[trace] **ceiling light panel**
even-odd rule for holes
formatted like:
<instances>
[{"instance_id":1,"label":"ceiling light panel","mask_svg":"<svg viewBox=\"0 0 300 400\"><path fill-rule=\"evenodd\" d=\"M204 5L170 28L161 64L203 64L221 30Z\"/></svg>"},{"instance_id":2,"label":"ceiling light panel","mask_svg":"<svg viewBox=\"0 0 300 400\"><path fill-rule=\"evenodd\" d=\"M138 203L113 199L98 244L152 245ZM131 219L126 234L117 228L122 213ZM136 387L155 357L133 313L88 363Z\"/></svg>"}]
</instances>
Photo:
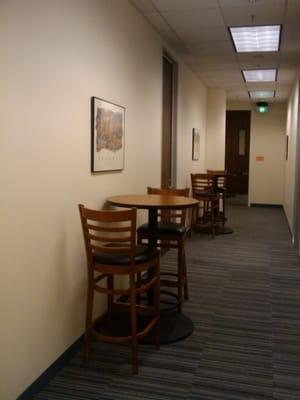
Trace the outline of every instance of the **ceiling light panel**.
<instances>
[{"instance_id":1,"label":"ceiling light panel","mask_svg":"<svg viewBox=\"0 0 300 400\"><path fill-rule=\"evenodd\" d=\"M272 82L276 81L277 77L277 70L275 69L256 69L254 70L242 70L242 73L246 82Z\"/></svg>"},{"instance_id":2,"label":"ceiling light panel","mask_svg":"<svg viewBox=\"0 0 300 400\"><path fill-rule=\"evenodd\" d=\"M275 96L275 91L249 91L250 98L253 99L263 99L274 98Z\"/></svg>"},{"instance_id":3,"label":"ceiling light panel","mask_svg":"<svg viewBox=\"0 0 300 400\"><path fill-rule=\"evenodd\" d=\"M279 51L280 37L281 29L281 25L270 25L268 26L256 26L234 27L229 27L229 28L236 51L244 53L247 52L264 52Z\"/></svg>"}]
</instances>

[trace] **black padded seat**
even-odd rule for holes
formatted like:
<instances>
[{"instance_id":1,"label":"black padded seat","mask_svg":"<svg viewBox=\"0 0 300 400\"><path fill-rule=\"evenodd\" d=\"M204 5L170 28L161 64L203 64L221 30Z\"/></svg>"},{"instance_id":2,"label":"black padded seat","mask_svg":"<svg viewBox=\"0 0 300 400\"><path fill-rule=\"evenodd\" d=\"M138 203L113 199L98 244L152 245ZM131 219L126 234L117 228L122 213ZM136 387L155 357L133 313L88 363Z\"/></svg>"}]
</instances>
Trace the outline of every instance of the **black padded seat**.
<instances>
[{"instance_id":1,"label":"black padded seat","mask_svg":"<svg viewBox=\"0 0 300 400\"><path fill-rule=\"evenodd\" d=\"M217 187L216 190L216 192L221 193L225 193L227 189L224 187Z\"/></svg>"},{"instance_id":2,"label":"black padded seat","mask_svg":"<svg viewBox=\"0 0 300 400\"><path fill-rule=\"evenodd\" d=\"M166 222L168 223L162 222L158 222L157 233L160 234L166 234L172 236L180 235L186 232L186 228L175 222ZM145 233L149 234L149 225L147 224L142 224L137 230L138 233Z\"/></svg>"},{"instance_id":3,"label":"black padded seat","mask_svg":"<svg viewBox=\"0 0 300 400\"><path fill-rule=\"evenodd\" d=\"M194 191L194 194L199 196L203 196L201 197L205 196L209 197L211 196L211 192L207 191L204 191L204 190L200 192L196 191Z\"/></svg>"},{"instance_id":4,"label":"black padded seat","mask_svg":"<svg viewBox=\"0 0 300 400\"><path fill-rule=\"evenodd\" d=\"M117 254L108 253L95 252L93 255L93 262L101 264L128 266L130 263L129 256L122 254L121 255ZM143 263L151 259L159 254L159 252L156 248L145 245L136 245L136 253L135 262L136 264ZM106 245L110 247L115 247L122 246L121 244L112 243Z\"/></svg>"}]
</instances>

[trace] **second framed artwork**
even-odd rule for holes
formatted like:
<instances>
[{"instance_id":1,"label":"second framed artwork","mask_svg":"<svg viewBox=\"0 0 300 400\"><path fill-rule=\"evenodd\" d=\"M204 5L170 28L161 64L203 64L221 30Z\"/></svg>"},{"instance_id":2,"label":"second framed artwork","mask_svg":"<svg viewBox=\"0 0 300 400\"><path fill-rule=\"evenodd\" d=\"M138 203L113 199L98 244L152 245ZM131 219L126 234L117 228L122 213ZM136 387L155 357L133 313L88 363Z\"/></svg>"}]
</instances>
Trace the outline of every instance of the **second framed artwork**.
<instances>
[{"instance_id":1,"label":"second framed artwork","mask_svg":"<svg viewBox=\"0 0 300 400\"><path fill-rule=\"evenodd\" d=\"M199 160L200 158L200 130L196 128L193 128L192 139L192 160Z\"/></svg>"},{"instance_id":2,"label":"second framed artwork","mask_svg":"<svg viewBox=\"0 0 300 400\"><path fill-rule=\"evenodd\" d=\"M92 172L120 170L124 169L125 143L125 109L124 107L96 97L92 97L91 102L91 140L92 144L91 155L91 168Z\"/></svg>"}]
</instances>

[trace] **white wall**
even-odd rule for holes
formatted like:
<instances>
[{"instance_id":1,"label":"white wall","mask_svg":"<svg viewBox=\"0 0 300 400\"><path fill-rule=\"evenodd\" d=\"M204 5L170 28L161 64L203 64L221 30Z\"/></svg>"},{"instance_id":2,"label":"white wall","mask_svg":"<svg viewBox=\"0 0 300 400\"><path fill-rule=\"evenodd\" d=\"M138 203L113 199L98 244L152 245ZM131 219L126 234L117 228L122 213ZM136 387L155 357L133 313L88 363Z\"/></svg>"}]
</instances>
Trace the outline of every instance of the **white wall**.
<instances>
[{"instance_id":1,"label":"white wall","mask_svg":"<svg viewBox=\"0 0 300 400\"><path fill-rule=\"evenodd\" d=\"M286 103L270 103L267 114L260 114L256 111L255 104L251 103L240 104L227 104L227 110L251 110L250 154L249 165L249 193L248 200L249 204L253 203L266 204L283 204L284 179L285 157L286 125ZM255 160L257 156L263 156L265 160L261 161Z\"/></svg>"},{"instance_id":2,"label":"white wall","mask_svg":"<svg viewBox=\"0 0 300 400\"><path fill-rule=\"evenodd\" d=\"M225 168L225 138L226 116L226 93L224 90L209 88L207 91L207 120L206 143L206 156L205 169L214 169L221 170Z\"/></svg>"},{"instance_id":3,"label":"white wall","mask_svg":"<svg viewBox=\"0 0 300 400\"><path fill-rule=\"evenodd\" d=\"M299 84L299 80L297 80L294 85L288 100L287 122L286 127L286 132L289 138L289 146L288 159L285 166L285 177L284 200L284 208L292 235L293 242L296 234L296 219L297 211L295 205L295 198L296 194L295 192L296 184L297 146L299 146L299 138L298 134L299 124L299 92L300 88Z\"/></svg>"},{"instance_id":4,"label":"white wall","mask_svg":"<svg viewBox=\"0 0 300 400\"><path fill-rule=\"evenodd\" d=\"M83 333L86 277L84 250L77 206L79 202L95 208L101 207L108 195L145 192L146 185L160 185L161 158L162 42L153 30L126 0L101 1L71 0L42 1L38 0L2 0L0 6L1 95L0 99L1 249L1 270L0 291L1 318L0 399L12 400L38 377L57 357ZM90 96L97 96L125 106L126 154L125 169L121 172L90 174ZM178 120L178 183L184 185L189 181L191 162L191 128L196 127L203 129L202 138L204 143L205 119L205 89L185 67L179 62L179 113L188 112Z\"/></svg>"}]
</instances>

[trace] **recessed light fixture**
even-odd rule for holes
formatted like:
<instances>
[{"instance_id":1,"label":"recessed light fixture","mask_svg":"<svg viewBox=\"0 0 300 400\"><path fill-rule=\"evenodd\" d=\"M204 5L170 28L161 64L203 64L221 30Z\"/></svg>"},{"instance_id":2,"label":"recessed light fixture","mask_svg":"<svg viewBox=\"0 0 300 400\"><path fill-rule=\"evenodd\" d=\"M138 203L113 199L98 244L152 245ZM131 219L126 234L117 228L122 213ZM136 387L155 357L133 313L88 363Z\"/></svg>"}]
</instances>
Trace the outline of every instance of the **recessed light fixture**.
<instances>
[{"instance_id":1,"label":"recessed light fixture","mask_svg":"<svg viewBox=\"0 0 300 400\"><path fill-rule=\"evenodd\" d=\"M273 82L277 80L277 69L253 69L251 70L242 70L243 77L246 82Z\"/></svg>"},{"instance_id":2,"label":"recessed light fixture","mask_svg":"<svg viewBox=\"0 0 300 400\"><path fill-rule=\"evenodd\" d=\"M267 90L265 91L249 91L249 95L251 99L262 99L271 98L275 97L275 91L273 90Z\"/></svg>"},{"instance_id":3,"label":"recessed light fixture","mask_svg":"<svg viewBox=\"0 0 300 400\"><path fill-rule=\"evenodd\" d=\"M229 27L229 29L234 45L236 52L266 52L279 51L281 30L281 25L265 25L263 26L255 26L233 27Z\"/></svg>"}]
</instances>

